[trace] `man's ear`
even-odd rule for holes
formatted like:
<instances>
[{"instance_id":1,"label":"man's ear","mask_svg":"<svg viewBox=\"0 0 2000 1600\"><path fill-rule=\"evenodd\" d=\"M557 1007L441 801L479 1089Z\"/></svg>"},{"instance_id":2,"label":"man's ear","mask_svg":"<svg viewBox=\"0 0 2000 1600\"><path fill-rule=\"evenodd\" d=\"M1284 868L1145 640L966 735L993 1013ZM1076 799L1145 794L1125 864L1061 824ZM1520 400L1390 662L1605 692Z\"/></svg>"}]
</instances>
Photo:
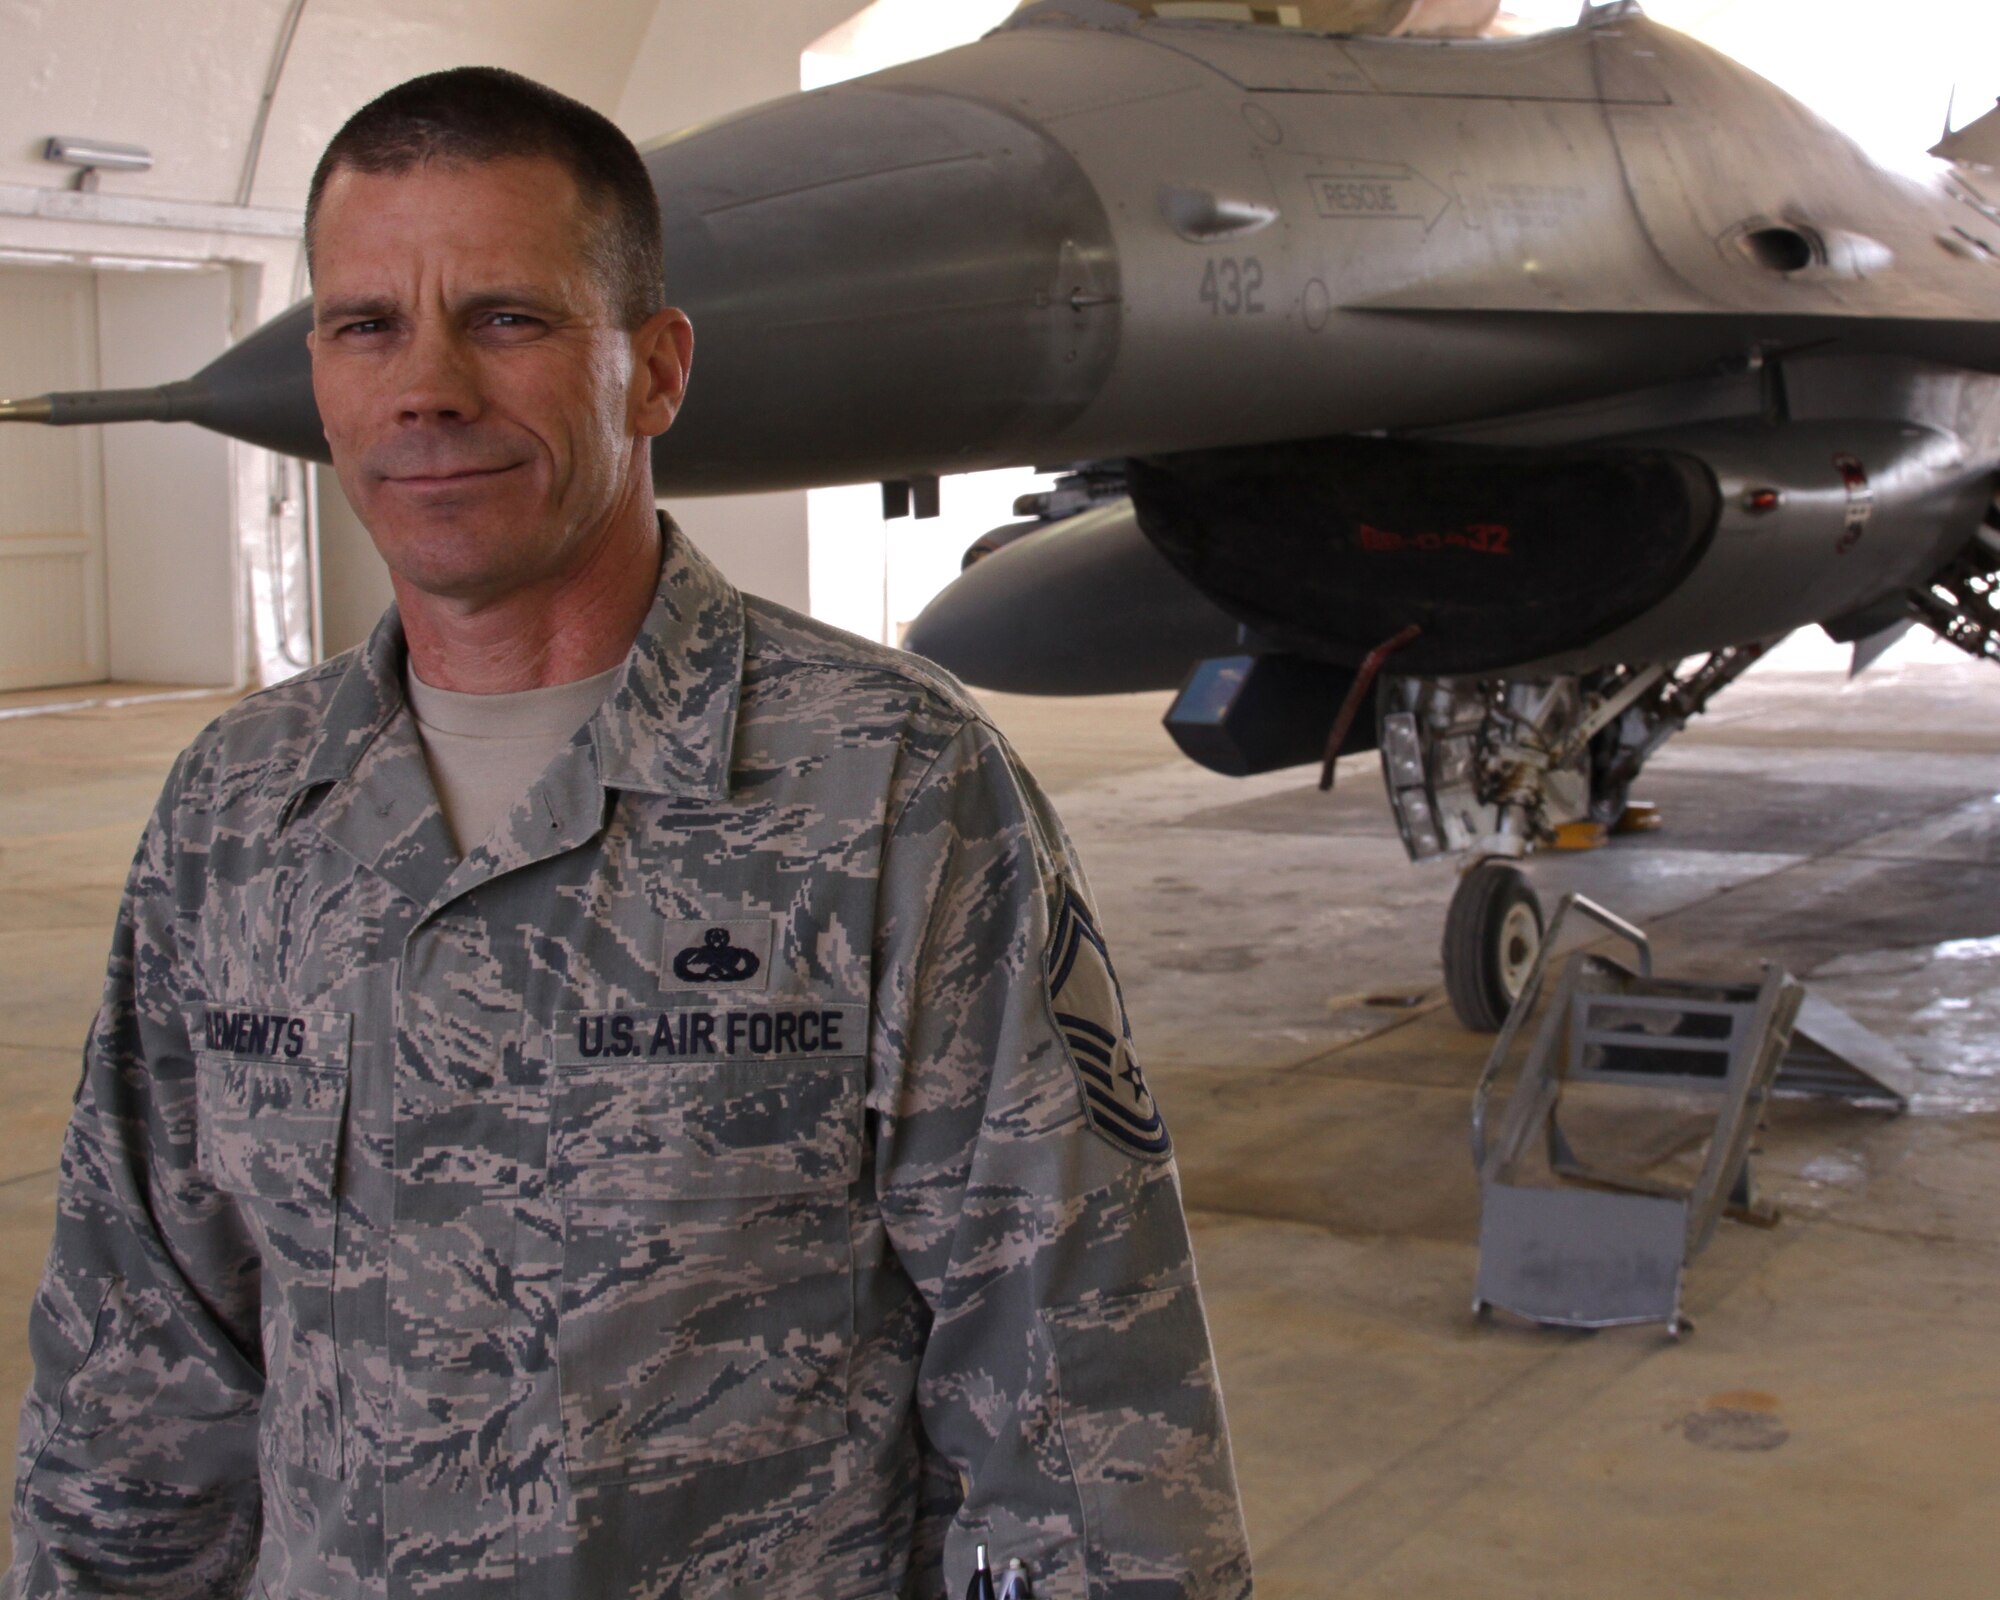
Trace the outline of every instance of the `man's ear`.
<instances>
[{"instance_id":1,"label":"man's ear","mask_svg":"<svg viewBox=\"0 0 2000 1600\"><path fill-rule=\"evenodd\" d=\"M635 436L650 438L665 433L672 424L685 396L693 353L693 328L687 316L678 309L669 307L654 314L633 335L635 365L631 427Z\"/></svg>"}]
</instances>

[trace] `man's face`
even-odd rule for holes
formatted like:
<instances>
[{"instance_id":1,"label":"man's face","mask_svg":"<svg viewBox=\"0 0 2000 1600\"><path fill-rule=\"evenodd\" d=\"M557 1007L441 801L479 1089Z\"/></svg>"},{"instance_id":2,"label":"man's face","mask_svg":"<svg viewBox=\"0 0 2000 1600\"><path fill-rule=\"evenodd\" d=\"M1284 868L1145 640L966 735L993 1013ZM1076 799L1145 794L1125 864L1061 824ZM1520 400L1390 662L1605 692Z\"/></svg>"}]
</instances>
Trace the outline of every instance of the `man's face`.
<instances>
[{"instance_id":1,"label":"man's face","mask_svg":"<svg viewBox=\"0 0 2000 1600\"><path fill-rule=\"evenodd\" d=\"M315 229L313 387L339 479L393 572L424 593L478 604L582 568L620 512L650 498L644 440L670 424L686 365L685 320L664 312L636 333L621 329L584 252L595 222L567 171L552 159L513 158L478 164L427 163L390 177L339 168L324 189ZM651 352L669 315L679 320L664 341L680 358L666 385Z\"/></svg>"}]
</instances>

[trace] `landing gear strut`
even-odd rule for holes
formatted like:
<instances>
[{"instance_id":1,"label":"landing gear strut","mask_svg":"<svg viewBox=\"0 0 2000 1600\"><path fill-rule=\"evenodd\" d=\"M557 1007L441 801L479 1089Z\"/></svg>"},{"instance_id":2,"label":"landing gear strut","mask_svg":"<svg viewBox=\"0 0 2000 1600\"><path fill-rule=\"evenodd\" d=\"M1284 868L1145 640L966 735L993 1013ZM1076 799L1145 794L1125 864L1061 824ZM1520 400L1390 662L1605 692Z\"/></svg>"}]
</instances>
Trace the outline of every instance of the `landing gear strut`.
<instances>
[{"instance_id":1,"label":"landing gear strut","mask_svg":"<svg viewBox=\"0 0 2000 1600\"><path fill-rule=\"evenodd\" d=\"M1442 945L1442 958L1447 992L1458 1020L1471 1031L1497 1033L1531 974L1542 945L1544 922L1540 901L1523 873L1515 865L1487 859L1463 874L1448 911Z\"/></svg>"},{"instance_id":2,"label":"landing gear strut","mask_svg":"<svg viewBox=\"0 0 2000 1600\"><path fill-rule=\"evenodd\" d=\"M1534 891L1510 860L1563 840L1565 828L1590 821L1611 829L1627 816L1631 786L1650 756L1776 642L1768 639L1717 650L1684 674L1678 662L1656 662L1539 679L1391 678L1383 682L1377 704L1383 772L1403 844L1413 861L1455 854L1477 862L1462 878L1447 917L1442 952L1447 991L1458 1019L1471 1031L1498 1032L1520 993L1541 946L1543 919ZM2000 574L1995 574L1992 638L2000 658Z\"/></svg>"}]
</instances>

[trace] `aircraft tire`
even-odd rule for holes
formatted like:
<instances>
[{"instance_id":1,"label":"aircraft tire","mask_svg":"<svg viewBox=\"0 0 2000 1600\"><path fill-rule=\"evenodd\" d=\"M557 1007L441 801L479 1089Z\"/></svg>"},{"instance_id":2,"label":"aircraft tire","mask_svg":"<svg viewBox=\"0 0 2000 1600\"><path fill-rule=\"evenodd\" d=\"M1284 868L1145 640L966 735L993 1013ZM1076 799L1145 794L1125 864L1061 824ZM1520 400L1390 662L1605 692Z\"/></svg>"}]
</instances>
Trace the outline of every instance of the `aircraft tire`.
<instances>
[{"instance_id":1,"label":"aircraft tire","mask_svg":"<svg viewBox=\"0 0 2000 1600\"><path fill-rule=\"evenodd\" d=\"M1539 899L1523 873L1510 863L1487 860L1463 874L1447 914L1441 952L1447 992L1456 1016L1468 1030L1484 1033L1498 1033L1527 979L1539 951L1545 924Z\"/></svg>"}]
</instances>

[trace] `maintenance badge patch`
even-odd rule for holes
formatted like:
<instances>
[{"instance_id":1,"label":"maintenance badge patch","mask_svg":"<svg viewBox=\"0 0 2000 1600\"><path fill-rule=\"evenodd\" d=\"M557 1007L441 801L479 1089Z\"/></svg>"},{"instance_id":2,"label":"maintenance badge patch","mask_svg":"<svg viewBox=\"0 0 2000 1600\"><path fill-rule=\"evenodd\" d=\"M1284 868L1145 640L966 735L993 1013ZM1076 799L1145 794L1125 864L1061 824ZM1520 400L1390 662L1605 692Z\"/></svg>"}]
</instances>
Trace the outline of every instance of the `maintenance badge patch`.
<instances>
[{"instance_id":1,"label":"maintenance badge patch","mask_svg":"<svg viewBox=\"0 0 2000 1600\"><path fill-rule=\"evenodd\" d=\"M1150 1160L1164 1160L1172 1155L1171 1139L1142 1074L1121 993L1102 938L1080 897L1065 884L1047 956L1048 987L1054 1021L1080 1084L1086 1116L1092 1128L1120 1150Z\"/></svg>"}]
</instances>

